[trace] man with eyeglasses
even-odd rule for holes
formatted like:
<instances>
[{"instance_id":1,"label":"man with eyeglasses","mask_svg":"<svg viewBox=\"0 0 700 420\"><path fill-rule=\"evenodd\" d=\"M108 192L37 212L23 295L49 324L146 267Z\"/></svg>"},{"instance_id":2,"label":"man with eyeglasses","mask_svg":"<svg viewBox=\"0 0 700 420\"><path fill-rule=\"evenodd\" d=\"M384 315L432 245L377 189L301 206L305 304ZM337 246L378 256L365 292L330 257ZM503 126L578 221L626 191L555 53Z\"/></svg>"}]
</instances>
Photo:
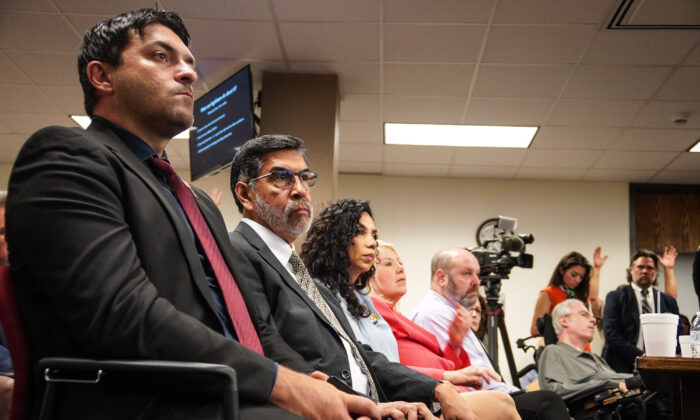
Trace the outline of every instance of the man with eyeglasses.
<instances>
[{"instance_id":1,"label":"man with eyeglasses","mask_svg":"<svg viewBox=\"0 0 700 420\"><path fill-rule=\"evenodd\" d=\"M419 401L431 406L434 401L441 403L444 419L474 419L473 413L465 404L455 387L448 383L443 383L397 363L389 362L384 356L357 342L341 308L333 296L326 296L315 288L292 243L309 228L313 212L311 190L318 176L308 168L308 162L302 140L284 135L266 135L245 143L233 159L231 170L231 190L243 219L230 235L237 267L241 270L242 275L239 281L255 298L257 310L264 319L279 332L285 341L315 369L325 373L340 389L347 385L349 392L361 393L380 403L381 415L395 418L412 417L417 414L428 419L434 418L425 405L397 401Z\"/></svg>"},{"instance_id":2,"label":"man with eyeglasses","mask_svg":"<svg viewBox=\"0 0 700 420\"><path fill-rule=\"evenodd\" d=\"M538 363L539 369L539 381L542 389L549 389L566 398L582 391L606 384L613 388L619 388L623 393L628 391L624 381L632 377L631 373L617 373L598 355L584 350L585 346L593 340L597 320L589 311L582 302L576 299L568 299L556 306L552 313L552 319L553 327L558 339L556 344L546 346L541 355Z\"/></svg>"},{"instance_id":3,"label":"man with eyeglasses","mask_svg":"<svg viewBox=\"0 0 700 420\"><path fill-rule=\"evenodd\" d=\"M611 368L605 360L596 354L584 350L585 345L592 341L598 320L589 311L582 302L576 299L568 299L556 306L552 313L553 327L558 339L557 343L545 347L538 361L539 380L541 388L554 391L563 398L568 398L595 388L601 387L619 391L624 394L633 389L641 388L644 384L639 376L628 373L617 372ZM639 403L622 405L621 419L671 419L672 413L670 396L666 394L658 394L645 403L643 407Z\"/></svg>"}]
</instances>

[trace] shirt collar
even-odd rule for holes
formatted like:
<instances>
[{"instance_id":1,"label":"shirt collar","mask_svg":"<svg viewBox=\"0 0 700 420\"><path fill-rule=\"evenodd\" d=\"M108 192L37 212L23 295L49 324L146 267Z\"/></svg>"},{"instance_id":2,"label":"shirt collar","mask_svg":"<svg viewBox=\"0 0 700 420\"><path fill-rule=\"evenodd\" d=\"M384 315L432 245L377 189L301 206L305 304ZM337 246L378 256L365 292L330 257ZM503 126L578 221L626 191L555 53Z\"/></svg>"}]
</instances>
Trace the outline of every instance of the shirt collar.
<instances>
[{"instance_id":1,"label":"shirt collar","mask_svg":"<svg viewBox=\"0 0 700 420\"><path fill-rule=\"evenodd\" d=\"M292 251L295 249L293 244L291 245L268 228L253 220L248 218L244 218L241 220L251 227L261 238L283 266L287 267Z\"/></svg>"},{"instance_id":2,"label":"shirt collar","mask_svg":"<svg viewBox=\"0 0 700 420\"><path fill-rule=\"evenodd\" d=\"M158 156L151 146L136 135L125 129L101 117L95 116L92 118L102 123L112 130L120 139L137 157L140 161L145 162L153 156ZM162 158L170 163L167 156L166 152L164 151Z\"/></svg>"}]
</instances>

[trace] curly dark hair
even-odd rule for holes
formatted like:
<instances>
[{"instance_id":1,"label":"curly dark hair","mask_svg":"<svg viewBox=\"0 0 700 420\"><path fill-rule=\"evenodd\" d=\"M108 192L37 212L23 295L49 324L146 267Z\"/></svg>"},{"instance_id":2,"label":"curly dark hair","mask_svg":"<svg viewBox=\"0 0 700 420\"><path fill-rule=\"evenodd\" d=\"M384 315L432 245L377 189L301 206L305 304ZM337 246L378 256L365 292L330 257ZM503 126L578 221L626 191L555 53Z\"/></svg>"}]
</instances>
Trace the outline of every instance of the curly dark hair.
<instances>
[{"instance_id":1,"label":"curly dark hair","mask_svg":"<svg viewBox=\"0 0 700 420\"><path fill-rule=\"evenodd\" d=\"M152 9L141 9L121 14L100 22L86 32L78 49L78 68L79 78L84 94L84 106L88 116L93 117L93 111L98 99L97 92L87 76L87 65L92 61L98 61L117 66L121 64L121 54L128 43L134 30L142 39L144 35L144 29L151 24L161 24L172 30L182 41L186 46L190 47L190 36L180 17L174 12Z\"/></svg>"},{"instance_id":2,"label":"curly dark hair","mask_svg":"<svg viewBox=\"0 0 700 420\"><path fill-rule=\"evenodd\" d=\"M372 217L372 212L368 202L350 199L341 199L325 208L313 222L301 249L301 256L311 276L318 279L323 283L335 294L339 294L346 301L348 310L355 318L369 317L369 310L359 300L353 291L365 289L370 279L375 273L375 266L368 271L361 274L354 283L351 283L348 271L350 264L348 249L353 238L361 233L358 229L358 223L363 213L367 213Z\"/></svg>"},{"instance_id":3,"label":"curly dark hair","mask_svg":"<svg viewBox=\"0 0 700 420\"><path fill-rule=\"evenodd\" d=\"M563 272L574 266L581 266L585 268L585 273L580 283L574 290L577 299L587 304L589 293L591 272L592 268L586 257L577 252L573 251L563 256L555 268L549 283L550 286L557 286L564 284L563 279Z\"/></svg>"}]
</instances>

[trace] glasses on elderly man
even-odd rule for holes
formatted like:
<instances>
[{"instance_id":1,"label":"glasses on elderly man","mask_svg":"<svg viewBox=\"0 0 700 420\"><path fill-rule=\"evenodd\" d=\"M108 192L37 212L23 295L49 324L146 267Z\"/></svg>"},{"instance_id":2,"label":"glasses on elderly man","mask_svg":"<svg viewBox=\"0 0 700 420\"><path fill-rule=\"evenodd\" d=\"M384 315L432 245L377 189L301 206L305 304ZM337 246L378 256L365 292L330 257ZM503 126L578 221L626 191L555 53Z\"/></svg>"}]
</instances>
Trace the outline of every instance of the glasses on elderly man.
<instances>
[{"instance_id":1,"label":"glasses on elderly man","mask_svg":"<svg viewBox=\"0 0 700 420\"><path fill-rule=\"evenodd\" d=\"M314 188L318 177L317 173L307 170L296 172L283 169L272 169L269 173L250 180L247 184L250 184L260 179L269 177L272 184L279 188L286 189L291 188L295 182L295 176L298 177L302 185L308 189Z\"/></svg>"}]
</instances>

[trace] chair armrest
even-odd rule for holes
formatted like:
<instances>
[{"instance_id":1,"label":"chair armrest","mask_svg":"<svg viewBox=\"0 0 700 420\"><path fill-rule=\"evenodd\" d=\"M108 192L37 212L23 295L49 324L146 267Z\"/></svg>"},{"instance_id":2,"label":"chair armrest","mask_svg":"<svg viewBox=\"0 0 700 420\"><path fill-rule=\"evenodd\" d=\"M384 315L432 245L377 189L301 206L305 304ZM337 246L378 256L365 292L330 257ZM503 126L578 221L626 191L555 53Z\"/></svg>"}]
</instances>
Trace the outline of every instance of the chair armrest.
<instances>
[{"instance_id":1,"label":"chair armrest","mask_svg":"<svg viewBox=\"0 0 700 420\"><path fill-rule=\"evenodd\" d=\"M238 396L236 372L230 366L215 364L192 362L152 360L103 360L49 357L39 360L39 368L47 384L47 390L43 399L50 398L49 388L52 384L69 383L99 384L104 377L122 374L139 374L194 375L209 377L221 383L222 401L225 420L238 420ZM47 409L51 402L47 402L45 407L42 403L42 410Z\"/></svg>"}]
</instances>

